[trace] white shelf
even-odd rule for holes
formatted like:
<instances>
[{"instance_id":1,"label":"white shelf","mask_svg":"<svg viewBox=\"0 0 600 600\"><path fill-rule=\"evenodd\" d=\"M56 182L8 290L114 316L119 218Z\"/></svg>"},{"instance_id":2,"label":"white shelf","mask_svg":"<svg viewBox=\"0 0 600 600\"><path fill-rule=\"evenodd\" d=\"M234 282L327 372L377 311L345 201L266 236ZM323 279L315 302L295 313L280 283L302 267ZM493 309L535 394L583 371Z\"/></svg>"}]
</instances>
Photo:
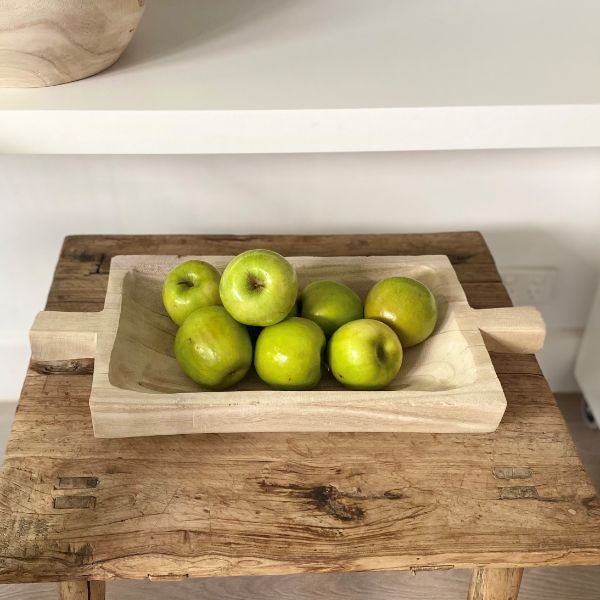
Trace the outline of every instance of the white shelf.
<instances>
[{"instance_id":1,"label":"white shelf","mask_svg":"<svg viewBox=\"0 0 600 600\"><path fill-rule=\"evenodd\" d=\"M522 0L518 2L467 0L370 0L150 0L138 34L122 59L107 72L86 80L52 88L0 91L0 151L7 153L207 153L322 152L503 148L582 147L600 146L600 54L597 43L600 3L596 0Z\"/></svg>"}]
</instances>

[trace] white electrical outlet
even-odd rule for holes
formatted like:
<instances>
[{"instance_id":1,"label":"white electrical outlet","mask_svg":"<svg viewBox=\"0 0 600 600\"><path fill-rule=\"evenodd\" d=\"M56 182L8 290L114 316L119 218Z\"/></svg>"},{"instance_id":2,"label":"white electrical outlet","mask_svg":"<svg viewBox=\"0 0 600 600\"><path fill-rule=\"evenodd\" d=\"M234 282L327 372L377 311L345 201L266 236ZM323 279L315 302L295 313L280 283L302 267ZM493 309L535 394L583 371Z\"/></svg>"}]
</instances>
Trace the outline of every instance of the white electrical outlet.
<instances>
[{"instance_id":1,"label":"white electrical outlet","mask_svg":"<svg viewBox=\"0 0 600 600\"><path fill-rule=\"evenodd\" d=\"M511 299L515 305L532 305L537 306L545 304L551 299L557 278L557 269L553 267L505 267L499 269L502 280L509 293Z\"/></svg>"}]
</instances>

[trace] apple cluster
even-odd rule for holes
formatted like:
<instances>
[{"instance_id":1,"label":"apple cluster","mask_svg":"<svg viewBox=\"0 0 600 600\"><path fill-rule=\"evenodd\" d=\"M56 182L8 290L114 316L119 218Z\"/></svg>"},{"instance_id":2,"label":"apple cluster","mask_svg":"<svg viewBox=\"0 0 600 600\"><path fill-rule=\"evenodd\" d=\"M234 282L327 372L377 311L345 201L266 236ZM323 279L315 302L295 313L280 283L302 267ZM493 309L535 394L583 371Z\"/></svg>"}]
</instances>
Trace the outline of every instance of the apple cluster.
<instances>
[{"instance_id":1,"label":"apple cluster","mask_svg":"<svg viewBox=\"0 0 600 600\"><path fill-rule=\"evenodd\" d=\"M419 343L431 335L437 320L437 308L434 296L422 282L406 277L392 277L376 283L368 293L364 304L352 289L340 282L320 280L310 283L299 293L297 276L294 268L281 254L268 250L257 249L244 252L233 259L221 275L211 264L192 259L178 265L166 276L162 296L166 311L179 328L175 337L175 357L186 375L205 388L216 390L227 389L243 379L253 364L258 376L273 389L305 390L317 387L325 368L345 387L357 390L383 389L398 375L403 359L403 349Z\"/></svg>"}]
</instances>

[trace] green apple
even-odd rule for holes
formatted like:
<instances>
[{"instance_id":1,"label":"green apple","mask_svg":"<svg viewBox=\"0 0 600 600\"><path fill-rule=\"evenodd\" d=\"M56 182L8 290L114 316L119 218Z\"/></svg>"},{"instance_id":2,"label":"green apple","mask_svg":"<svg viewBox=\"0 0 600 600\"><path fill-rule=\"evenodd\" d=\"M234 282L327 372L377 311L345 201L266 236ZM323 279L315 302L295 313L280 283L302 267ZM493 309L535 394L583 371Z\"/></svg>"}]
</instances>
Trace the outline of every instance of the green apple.
<instances>
[{"instance_id":1,"label":"green apple","mask_svg":"<svg viewBox=\"0 0 600 600\"><path fill-rule=\"evenodd\" d=\"M354 320L363 318L363 306L359 297L352 289L345 285L334 281L323 280L313 282L306 286L301 295L301 316L317 323L323 330L326 336L330 337L337 329L346 323Z\"/></svg>"},{"instance_id":2,"label":"green apple","mask_svg":"<svg viewBox=\"0 0 600 600\"><path fill-rule=\"evenodd\" d=\"M213 266L205 262L196 260L189 260L179 264L170 271L164 281L162 292L163 305L171 318L177 325L181 325L189 314L201 307L215 305L221 305L219 290L220 274Z\"/></svg>"},{"instance_id":3,"label":"green apple","mask_svg":"<svg viewBox=\"0 0 600 600\"><path fill-rule=\"evenodd\" d=\"M229 313L239 322L247 325L268 326L282 321L292 309L298 294L297 276L294 268L284 257L272 250L248 250L234 258L226 267L220 280L220 296L223 304Z\"/></svg>"},{"instance_id":4,"label":"green apple","mask_svg":"<svg viewBox=\"0 0 600 600\"><path fill-rule=\"evenodd\" d=\"M263 327L251 325L247 327L251 338L252 342L255 343L259 335L263 328ZM298 301L296 301L292 307L285 319L298 316L299 311L298 308Z\"/></svg>"},{"instance_id":5,"label":"green apple","mask_svg":"<svg viewBox=\"0 0 600 600\"><path fill-rule=\"evenodd\" d=\"M310 320L299 317L292 317L262 330L256 342L254 364L257 373L262 380L273 388L285 390L305 390L314 388L319 382L321 378L321 361L326 341L325 336L320 327Z\"/></svg>"},{"instance_id":6,"label":"green apple","mask_svg":"<svg viewBox=\"0 0 600 600\"><path fill-rule=\"evenodd\" d=\"M395 378L401 366L403 357L402 347L396 334L390 327L380 321L369 319L360 319L348 323L339 328L330 339L328 351L329 366L335 378L346 387L357 390L376 390L384 388Z\"/></svg>"},{"instance_id":7,"label":"green apple","mask_svg":"<svg viewBox=\"0 0 600 600\"><path fill-rule=\"evenodd\" d=\"M437 320L437 307L435 298L431 291L422 283L414 279L406 277L392 277L383 280L374 285L369 292L365 301L365 317L379 320L384 322L394 329L404 348L416 345L429 337L435 327Z\"/></svg>"},{"instance_id":8,"label":"green apple","mask_svg":"<svg viewBox=\"0 0 600 600\"><path fill-rule=\"evenodd\" d=\"M252 363L252 346L247 329L232 318L222 306L208 306L196 310L189 315L177 332L174 347L176 359L187 376L204 387L215 390L226 389L241 380L247 373Z\"/></svg>"}]
</instances>

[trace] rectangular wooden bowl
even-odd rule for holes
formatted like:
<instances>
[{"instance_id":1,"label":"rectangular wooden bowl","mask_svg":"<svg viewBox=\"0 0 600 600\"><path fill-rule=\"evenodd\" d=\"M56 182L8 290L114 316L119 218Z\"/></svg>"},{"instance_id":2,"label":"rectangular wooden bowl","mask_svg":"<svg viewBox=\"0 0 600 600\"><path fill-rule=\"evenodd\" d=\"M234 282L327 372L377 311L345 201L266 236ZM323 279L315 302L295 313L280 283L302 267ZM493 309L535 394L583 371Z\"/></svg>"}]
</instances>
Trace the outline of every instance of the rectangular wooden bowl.
<instances>
[{"instance_id":1,"label":"rectangular wooden bowl","mask_svg":"<svg viewBox=\"0 0 600 600\"><path fill-rule=\"evenodd\" d=\"M173 342L176 329L163 308L160 292L165 274L176 264L190 257L164 256L118 256L112 259L104 310L96 313L40 312L31 331L32 360L42 362L71 361L87 358L95 359L90 405L95 435L103 438L214 432L489 432L496 429L505 411L506 400L487 350L533 353L542 347L545 330L540 314L531 307L472 310L447 256L293 257L289 259L296 268L301 286L318 279L333 279L351 286L363 299L372 285L383 278L401 275L413 277L425 283L435 295L439 310L439 321L431 337L418 346L406 350L400 374L384 391L353 391L342 388L328 373L317 389L310 391L282 392L268 389L252 372L233 389L217 392L204 390L184 375L173 355ZM231 257L206 256L200 257L222 270Z\"/></svg>"}]
</instances>

